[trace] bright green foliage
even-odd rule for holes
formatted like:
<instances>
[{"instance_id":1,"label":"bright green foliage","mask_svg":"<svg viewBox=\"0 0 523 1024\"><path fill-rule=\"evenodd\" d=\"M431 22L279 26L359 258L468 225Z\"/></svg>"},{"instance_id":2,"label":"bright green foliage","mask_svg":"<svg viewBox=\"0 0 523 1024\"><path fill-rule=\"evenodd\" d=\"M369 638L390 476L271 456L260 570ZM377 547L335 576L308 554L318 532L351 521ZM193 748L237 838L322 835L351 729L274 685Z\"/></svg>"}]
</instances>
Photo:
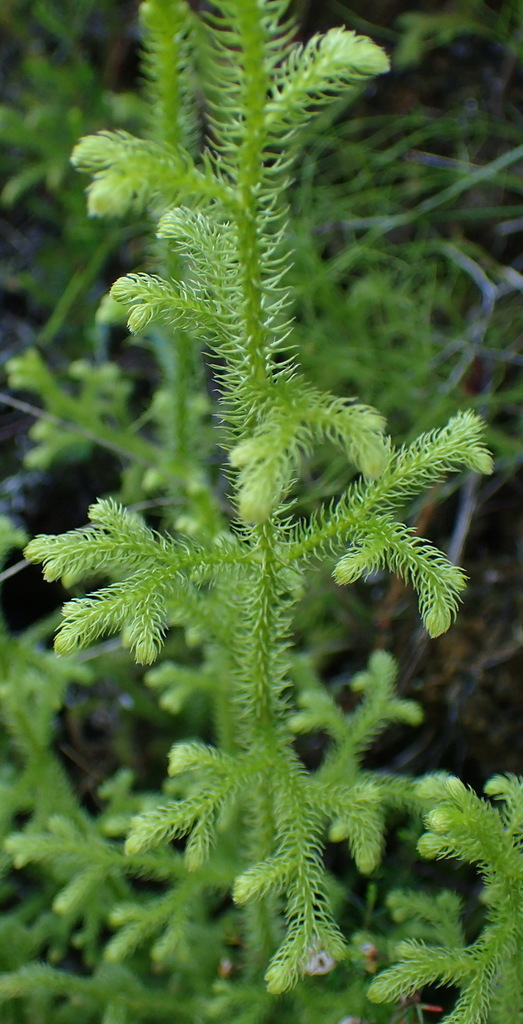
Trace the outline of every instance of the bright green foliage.
<instances>
[{"instance_id":1,"label":"bright green foliage","mask_svg":"<svg viewBox=\"0 0 523 1024\"><path fill-rule=\"evenodd\" d=\"M58 536L38 536L26 546L27 558L43 564L45 577L72 586L102 576L101 588L66 603L54 646L63 659L41 658L49 677L38 693L50 742L52 694L80 672L78 652L96 661L98 640L115 634L140 665L153 663L166 643L168 660L146 673L145 684L172 718L169 776L160 794L132 791L129 773L119 773L98 791L104 806L93 817L77 805L39 734L37 761L21 726L12 730L29 768L57 775L44 812L37 803L29 822L10 829L5 848L18 871L40 870L47 886L26 928L26 952L0 979L0 999L32 1009L38 996L41 1024L219 1020L241 1024L323 1020L326 1005L334 1023L353 1012L369 1020L368 976L346 972L345 983L320 978L354 957L344 925L340 889L323 862L326 842L346 844L351 863L364 876L379 867L389 812L410 813L425 804L410 780L365 769L362 759L375 738L389 723L419 723L418 705L395 695L392 657L377 651L351 685L360 702L346 714L316 677L309 653L290 651L295 606L304 593L312 563L335 563L334 577L341 585L385 567L413 584L426 628L433 637L449 628L464 584L464 573L398 518L399 508L454 470L491 471L477 416L460 412L444 426L398 448L385 435L383 417L367 404L320 389L302 377L292 338L292 308L286 276L291 267L286 189L312 116L389 65L386 56L369 40L339 28L296 47L285 0L220 0L199 17L184 0L148 0L142 5L152 138L142 140L124 132L101 132L78 142L73 163L90 174L89 213L105 217L147 211L158 239L155 273L131 272L113 285L112 299L126 310L131 331L146 335L164 378L149 415L162 428L151 442L130 431L126 391L115 368L105 366L91 376L83 363L72 368L79 393L65 396L34 352L10 365L14 381L40 390L53 416L90 423L93 436L110 446L114 414L113 448L154 468L151 489L165 490L172 504L164 531L153 531L142 516L110 498L98 500L89 511L90 526ZM346 461L343 492L307 518L293 517L293 499L304 462L325 442ZM218 420L212 456L228 459L229 492L225 501L209 467L211 446L197 440L209 403L196 404L204 374L212 372ZM486 815L498 815L468 794L463 829L470 831L470 858L476 860ZM308 769L296 752L296 736L320 730L327 737L319 768ZM70 944L81 950L89 978L35 962L51 948L50 961L58 963ZM450 829L435 778L430 835ZM391 992L391 1002L426 979L420 965ZM470 972L487 965L484 992L499 960L477 959ZM20 696L11 678L5 704L14 714ZM32 809L24 786L10 816ZM40 464L57 454L40 436ZM195 726L197 703L205 705L205 730ZM198 124L195 96L205 104L205 125ZM385 1024L394 1010L387 1006L375 1019ZM196 144L205 129L207 138L201 155ZM452 944L456 927L441 933ZM455 853L450 838L440 851Z\"/></svg>"},{"instance_id":2,"label":"bright green foliage","mask_svg":"<svg viewBox=\"0 0 523 1024\"><path fill-rule=\"evenodd\" d=\"M109 362L94 366L86 360L75 360L68 367L68 384L74 388L73 395L62 389L37 350L29 348L22 355L13 358L7 363L8 380L11 387L25 391L30 390L43 397L46 405L46 412L30 430L30 436L35 443L26 457L26 466L45 470L56 461L80 458L89 444L97 443L132 457L151 457L151 449L144 440L132 436L128 428L127 405L131 384L123 378L117 366Z\"/></svg>"},{"instance_id":3,"label":"bright green foliage","mask_svg":"<svg viewBox=\"0 0 523 1024\"><path fill-rule=\"evenodd\" d=\"M445 1024L478 1024L487 1021L497 1024L521 1020L523 1011L523 969L521 955L523 944L523 859L521 849L523 830L523 782L514 776L493 776L485 787L486 794L503 802L500 810L480 798L455 777L430 776L418 784L418 794L433 807L426 817L427 832L420 838L419 851L426 858L455 857L478 866L484 880L483 896L487 920L476 941L467 946L459 923L460 903L451 893L432 899L416 894L402 893L390 898L395 918L418 917L431 923L437 945L414 939L399 943L396 952L399 962L381 974L371 985L370 997L378 1001L393 1000L399 995L408 995L424 985L436 982L456 986L460 994L453 1011L444 1018Z\"/></svg>"}]
</instances>

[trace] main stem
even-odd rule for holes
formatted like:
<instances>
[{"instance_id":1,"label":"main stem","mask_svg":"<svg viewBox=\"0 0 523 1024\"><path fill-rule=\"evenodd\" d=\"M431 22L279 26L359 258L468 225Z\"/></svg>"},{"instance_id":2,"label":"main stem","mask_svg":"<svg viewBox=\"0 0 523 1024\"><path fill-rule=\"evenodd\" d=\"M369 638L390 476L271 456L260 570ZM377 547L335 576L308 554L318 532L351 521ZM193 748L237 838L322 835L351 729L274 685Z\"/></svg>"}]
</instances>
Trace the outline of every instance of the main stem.
<instances>
[{"instance_id":1,"label":"main stem","mask_svg":"<svg viewBox=\"0 0 523 1024\"><path fill-rule=\"evenodd\" d=\"M243 44L243 104L245 119L238 163L238 207L237 226L245 326L245 383L254 395L262 395L270 384L271 370L263 301L264 292L263 269L259 223L260 213L259 196L264 174L264 111L268 86L265 54L266 40L256 0L243 0L237 6L237 20ZM264 751L264 763L271 764L278 755L279 657L283 640L281 622L276 549L276 526L269 522L253 530L251 542L259 554L259 570L250 578L245 592L242 613L242 663L239 667L239 689L242 694L244 741L250 748ZM265 769L259 773L256 789L252 794L249 824L249 858L252 864L273 854L275 828L271 772ZM246 943L253 974L266 964L274 949L276 938L276 910L273 900L266 899L246 907Z\"/></svg>"}]
</instances>

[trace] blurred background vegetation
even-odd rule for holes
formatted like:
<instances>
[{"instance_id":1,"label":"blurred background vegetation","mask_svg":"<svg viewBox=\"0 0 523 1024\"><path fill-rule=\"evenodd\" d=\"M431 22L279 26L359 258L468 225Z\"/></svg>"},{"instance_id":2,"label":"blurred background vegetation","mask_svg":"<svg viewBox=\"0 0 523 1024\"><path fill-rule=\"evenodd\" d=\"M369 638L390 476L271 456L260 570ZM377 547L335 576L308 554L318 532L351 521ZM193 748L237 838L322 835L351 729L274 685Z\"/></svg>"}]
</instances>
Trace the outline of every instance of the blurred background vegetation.
<instances>
[{"instance_id":1,"label":"blurred background vegetation","mask_svg":"<svg viewBox=\"0 0 523 1024\"><path fill-rule=\"evenodd\" d=\"M401 689L424 703L428 719L412 747L400 732L387 735L374 757L412 772L446 767L478 785L495 770L521 771L523 760L521 673L521 443L523 380L523 7L518 0L347 0L295 0L300 40L340 23L370 36L390 53L393 71L315 123L292 189L296 339L304 369L319 386L375 404L386 416L396 442L439 425L458 408L473 407L485 416L497 471L488 481L458 479L410 510L410 523L463 563L472 580L460 619L449 635L429 645L418 629L414 601L400 585L380 576L342 593L326 575L301 608L297 635L317 650L318 668L338 688L376 645L390 648L402 662ZM70 150L81 135L115 126L140 133L145 118L139 93L137 3L111 0L6 0L0 13L0 71L4 85L0 116L2 364L16 358L3 382L0 416L4 479L0 487L0 511L31 533L69 529L84 523L89 501L108 493L139 502L143 466L121 476L126 454L113 442L130 427L136 440L155 418L150 409L158 378L154 353L130 340L123 328L96 313L114 277L147 263L144 223L88 220L85 209L84 180L69 167ZM39 571L27 568L6 580L4 603L9 622L16 631L61 603L61 591L41 583ZM297 507L306 515L320 498L336 494L346 481L346 466L328 450L308 461ZM101 745L117 742L110 728ZM83 720L95 712L87 701Z\"/></svg>"}]
</instances>

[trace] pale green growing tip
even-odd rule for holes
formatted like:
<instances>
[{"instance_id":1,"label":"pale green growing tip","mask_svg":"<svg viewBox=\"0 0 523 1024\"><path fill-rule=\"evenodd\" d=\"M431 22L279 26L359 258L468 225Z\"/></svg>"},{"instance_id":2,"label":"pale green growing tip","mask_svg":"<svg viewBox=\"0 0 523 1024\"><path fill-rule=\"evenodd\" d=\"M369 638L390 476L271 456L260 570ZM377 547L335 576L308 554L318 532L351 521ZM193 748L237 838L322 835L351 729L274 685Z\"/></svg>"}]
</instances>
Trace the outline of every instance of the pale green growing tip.
<instances>
[{"instance_id":1,"label":"pale green growing tip","mask_svg":"<svg viewBox=\"0 0 523 1024\"><path fill-rule=\"evenodd\" d=\"M494 466L492 457L486 449L479 447L474 450L474 451L470 461L470 465L476 472L488 475L492 474Z\"/></svg>"},{"instance_id":2,"label":"pale green growing tip","mask_svg":"<svg viewBox=\"0 0 523 1024\"><path fill-rule=\"evenodd\" d=\"M425 833L418 842L417 847L418 851L422 857L429 859L435 859L441 856L445 849L445 845L444 841L433 834Z\"/></svg>"},{"instance_id":3,"label":"pale green growing tip","mask_svg":"<svg viewBox=\"0 0 523 1024\"><path fill-rule=\"evenodd\" d=\"M358 552L355 551L345 555L338 562L333 571L333 576L336 582L340 585L348 585L353 583L360 578L366 567L363 559L358 559Z\"/></svg>"},{"instance_id":4,"label":"pale green growing tip","mask_svg":"<svg viewBox=\"0 0 523 1024\"><path fill-rule=\"evenodd\" d=\"M359 454L358 467L366 478L372 480L379 478L383 473L387 467L390 461L390 451L382 438L378 437L373 445L369 443Z\"/></svg>"},{"instance_id":5,"label":"pale green growing tip","mask_svg":"<svg viewBox=\"0 0 523 1024\"><path fill-rule=\"evenodd\" d=\"M78 645L75 636L70 631L62 630L56 634L54 642L54 651L60 656L65 656L74 652Z\"/></svg>"},{"instance_id":6,"label":"pale green growing tip","mask_svg":"<svg viewBox=\"0 0 523 1024\"><path fill-rule=\"evenodd\" d=\"M121 175L108 172L94 178L87 190L87 205L89 217L119 216L126 213L133 201L134 191L132 184Z\"/></svg>"},{"instance_id":7,"label":"pale green growing tip","mask_svg":"<svg viewBox=\"0 0 523 1024\"><path fill-rule=\"evenodd\" d=\"M332 824L329 830L329 840L332 842L340 842L348 838L350 831L348 823L340 819L336 819Z\"/></svg>"},{"instance_id":8,"label":"pale green growing tip","mask_svg":"<svg viewBox=\"0 0 523 1024\"><path fill-rule=\"evenodd\" d=\"M437 834L444 834L447 830L451 822L448 812L441 808L437 808L429 813L427 817L427 827L433 832Z\"/></svg>"},{"instance_id":9,"label":"pale green growing tip","mask_svg":"<svg viewBox=\"0 0 523 1024\"><path fill-rule=\"evenodd\" d=\"M390 62L388 57L384 50L367 37L354 34L354 64L359 72L371 76L383 74L389 71L390 67Z\"/></svg>"},{"instance_id":10,"label":"pale green growing tip","mask_svg":"<svg viewBox=\"0 0 523 1024\"><path fill-rule=\"evenodd\" d=\"M260 524L265 522L270 516L273 510L273 503L265 488L261 484L257 486L245 487L240 491L239 500L239 512L242 519L246 522L252 524Z\"/></svg>"},{"instance_id":11,"label":"pale green growing tip","mask_svg":"<svg viewBox=\"0 0 523 1024\"><path fill-rule=\"evenodd\" d=\"M464 796L466 796L468 791L466 786L460 779L455 776L450 776L445 783L446 794L451 798L460 802L461 802Z\"/></svg>"},{"instance_id":12,"label":"pale green growing tip","mask_svg":"<svg viewBox=\"0 0 523 1024\"><path fill-rule=\"evenodd\" d=\"M156 659L158 652L156 645L150 638L146 637L135 645L134 654L135 660L137 664L146 665L153 663Z\"/></svg>"},{"instance_id":13,"label":"pale green growing tip","mask_svg":"<svg viewBox=\"0 0 523 1024\"><path fill-rule=\"evenodd\" d=\"M124 845L124 852L126 856L132 856L138 854L142 852L143 844L140 838L135 835L131 834L127 839Z\"/></svg>"},{"instance_id":14,"label":"pale green growing tip","mask_svg":"<svg viewBox=\"0 0 523 1024\"><path fill-rule=\"evenodd\" d=\"M193 743L186 743L180 742L173 746L169 754L169 775L174 776L193 769L202 761L202 748Z\"/></svg>"},{"instance_id":15,"label":"pale green growing tip","mask_svg":"<svg viewBox=\"0 0 523 1024\"><path fill-rule=\"evenodd\" d=\"M355 863L358 870L361 874L366 875L374 871L379 865L381 857L381 852L379 847L376 843L373 848L363 849L357 852L354 857Z\"/></svg>"},{"instance_id":16,"label":"pale green growing tip","mask_svg":"<svg viewBox=\"0 0 523 1024\"><path fill-rule=\"evenodd\" d=\"M353 31L340 28L333 28L323 35L319 37L322 54L328 54L331 59L331 65L336 63L339 67L342 63L348 66L356 77L369 77L385 73L390 69L390 62L384 50L366 36L362 36Z\"/></svg>"},{"instance_id":17,"label":"pale green growing tip","mask_svg":"<svg viewBox=\"0 0 523 1024\"><path fill-rule=\"evenodd\" d=\"M151 312L144 306L138 306L133 309L128 318L127 324L131 333L136 334L140 333L147 326L151 319Z\"/></svg>"},{"instance_id":18,"label":"pale green growing tip","mask_svg":"<svg viewBox=\"0 0 523 1024\"><path fill-rule=\"evenodd\" d=\"M72 895L66 891L62 891L55 898L52 904L52 908L55 913L61 916L68 913L74 900L74 895Z\"/></svg>"},{"instance_id":19,"label":"pale green growing tip","mask_svg":"<svg viewBox=\"0 0 523 1024\"><path fill-rule=\"evenodd\" d=\"M239 468L244 466L258 456L259 452L258 447L252 438L249 438L234 447L229 454L229 460L231 465L235 468Z\"/></svg>"},{"instance_id":20,"label":"pale green growing tip","mask_svg":"<svg viewBox=\"0 0 523 1024\"><path fill-rule=\"evenodd\" d=\"M241 905L248 901L256 890L256 886L253 886L251 876L250 878L247 872L237 878L232 891L232 897L234 902Z\"/></svg>"},{"instance_id":21,"label":"pale green growing tip","mask_svg":"<svg viewBox=\"0 0 523 1024\"><path fill-rule=\"evenodd\" d=\"M444 795L443 788L449 776L444 772L434 772L429 774L415 783L415 794L422 800L427 800L433 802L436 800L441 800Z\"/></svg>"},{"instance_id":22,"label":"pale green growing tip","mask_svg":"<svg viewBox=\"0 0 523 1024\"><path fill-rule=\"evenodd\" d=\"M23 551L23 555L28 561L35 562L43 562L49 549L48 543L47 546L41 534L31 540L25 547ZM53 564L49 558L44 571L44 577L48 582L59 577L52 575L46 575L46 573L52 572L51 565Z\"/></svg>"},{"instance_id":23,"label":"pale green growing tip","mask_svg":"<svg viewBox=\"0 0 523 1024\"><path fill-rule=\"evenodd\" d=\"M452 614L447 606L435 605L423 615L423 619L424 625L431 638L435 638L441 635L447 631L452 623Z\"/></svg>"},{"instance_id":24,"label":"pale green growing tip","mask_svg":"<svg viewBox=\"0 0 523 1024\"><path fill-rule=\"evenodd\" d=\"M510 791L510 780L508 776L499 774L496 774L490 778L484 786L484 791L487 796L499 798L500 797L507 797Z\"/></svg>"}]
</instances>

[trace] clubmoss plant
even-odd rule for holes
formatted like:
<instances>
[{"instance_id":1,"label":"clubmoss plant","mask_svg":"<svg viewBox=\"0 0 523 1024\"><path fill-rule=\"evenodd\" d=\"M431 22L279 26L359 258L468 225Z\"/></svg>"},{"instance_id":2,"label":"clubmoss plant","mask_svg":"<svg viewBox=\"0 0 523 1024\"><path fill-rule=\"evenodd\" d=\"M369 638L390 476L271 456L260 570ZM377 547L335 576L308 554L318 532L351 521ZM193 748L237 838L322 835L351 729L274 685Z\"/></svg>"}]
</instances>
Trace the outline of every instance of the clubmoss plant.
<instances>
[{"instance_id":1,"label":"clubmoss plant","mask_svg":"<svg viewBox=\"0 0 523 1024\"><path fill-rule=\"evenodd\" d=\"M90 173L89 213L105 217L146 210L154 222L158 246L154 273L134 272L116 281L111 298L127 311L130 331L148 336L165 378L157 398L169 436L143 442L148 464L156 469L151 485L174 501L168 531L154 532L140 515L108 497L89 509L90 526L58 536L38 536L25 548L28 559L43 563L45 577L75 588L83 579L104 578L98 591L68 601L54 645L67 667L101 638L116 633L140 665L151 665L182 631L191 656L168 658L146 673L145 682L173 718L203 695L212 713L212 731L180 737L169 751L169 779L162 794L134 792L128 772L119 773L99 791L104 806L95 817L61 799L8 838L6 848L16 867L43 871L53 913L39 906L25 936L30 963L0 976L0 997L10 1006L20 997L29 1014L39 999L36 1020L116 1024L158 1020L262 1022L361 1019L391 1020L398 997L425 982L423 963L404 978L397 966L375 982L375 996L390 1003L372 1010L365 997L369 976L355 967L336 982L336 964L353 963L351 937L342 926L344 895L323 862L326 843L346 843L359 873L370 874L380 863L388 812L424 806L411 780L364 769L361 759L377 733L391 722L418 723L419 707L395 695L393 659L377 651L352 684L361 701L346 715L317 677L307 651L292 648L293 615L315 564L329 561L340 586L385 566L409 582L418 593L421 618L432 637L450 627L465 581L463 572L402 522L397 512L413 496L457 469L490 472L480 419L466 411L402 448L391 443L379 412L354 399L322 391L302 376L292 337L291 296L285 282L291 263L286 196L305 127L317 111L388 67L387 57L369 40L338 28L297 46L286 0L220 0L201 17L183 0L148 0L141 5L151 117L150 139L107 131L80 140L72 158L78 169ZM293 513L293 489L309 453L326 441L347 460L347 487L338 498L302 521ZM318 730L330 741L318 769L308 769L297 754L296 735ZM70 946L80 949L84 974L36 962L46 944L60 953ZM206 377L215 401L213 459L195 434L208 434L208 400L197 403ZM494 961L475 959L491 984ZM438 809L428 821L433 831L444 828ZM448 1020L478 1024L468 1013ZM109 394L121 394L111 376Z\"/></svg>"},{"instance_id":2,"label":"clubmoss plant","mask_svg":"<svg viewBox=\"0 0 523 1024\"><path fill-rule=\"evenodd\" d=\"M396 995L408 996L425 985L435 983L455 986L461 994L453 1010L445 1019L446 1024L462 1024L466 1022L522 1020L523 971L521 962L523 907L523 861L521 850L523 811L523 787L521 779L511 775L493 776L485 786L485 794L502 802L500 811L472 792L457 778L433 774L418 783L418 795L429 800L432 807L426 818L427 830L419 841L419 851L426 858L458 857L465 862L477 864L484 878L483 899L487 907L487 924L474 942L467 945L460 918L462 908L455 894L440 894L439 901L414 893L391 893L391 909L397 920L418 918L430 922L433 932L430 942L415 939L398 944L395 952L400 962L380 975L369 988L371 1000L394 999Z\"/></svg>"}]
</instances>

